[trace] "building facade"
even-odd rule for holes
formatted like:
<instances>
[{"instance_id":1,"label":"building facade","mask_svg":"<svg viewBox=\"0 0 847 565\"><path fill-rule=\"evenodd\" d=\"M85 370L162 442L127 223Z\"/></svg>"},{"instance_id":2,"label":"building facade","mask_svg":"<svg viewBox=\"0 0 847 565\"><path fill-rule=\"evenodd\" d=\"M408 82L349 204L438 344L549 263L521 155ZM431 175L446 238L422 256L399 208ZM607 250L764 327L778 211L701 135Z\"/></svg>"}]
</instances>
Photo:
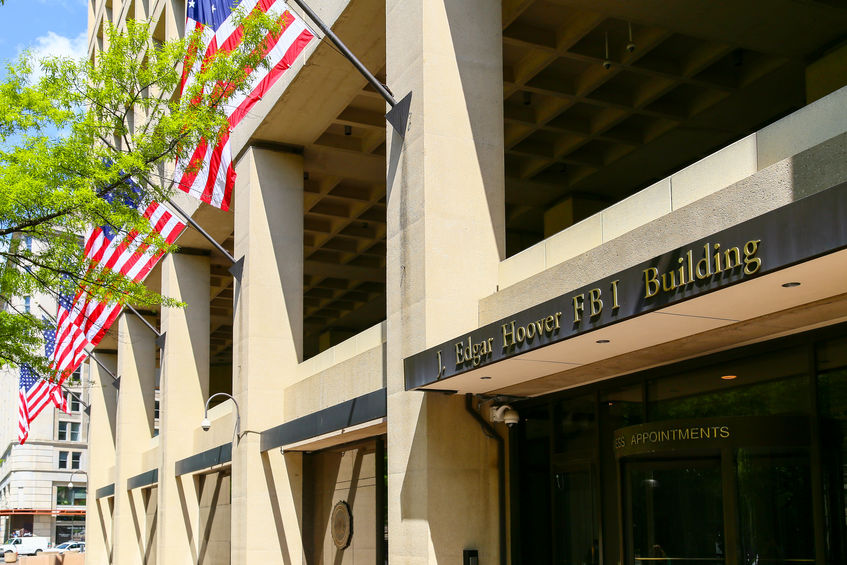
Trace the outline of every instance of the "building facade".
<instances>
[{"instance_id":1,"label":"building facade","mask_svg":"<svg viewBox=\"0 0 847 565\"><path fill-rule=\"evenodd\" d=\"M89 419L84 410L88 402L87 367L82 367L66 381L69 415L49 404L31 424L29 436L23 446L18 443L18 369L3 370L0 416L4 424L0 436L3 453L0 457L0 528L4 540L14 535L48 536L53 544L85 539L85 512L87 501L87 472L88 464L87 441ZM19 311L29 311L38 316L43 306L45 313L56 313L56 303L48 294L15 298L2 307Z\"/></svg>"},{"instance_id":2,"label":"building facade","mask_svg":"<svg viewBox=\"0 0 847 565\"><path fill-rule=\"evenodd\" d=\"M386 103L327 39L315 40L231 134L237 174L233 212L222 212L185 197L178 203L240 263L236 269L195 231L188 230L147 279L149 286L188 305L145 313L163 339L131 315L123 315L97 351L120 379L118 396L103 369L92 365L87 560L95 564L539 563L648 565L655 561L690 563L840 563L847 559L847 440L847 9L834 2L669 3L568 0L312 0L310 6L399 100L411 93L411 111L401 134L385 122ZM156 40L181 35L186 4L179 0L91 0L89 16L89 55L104 49L105 24L151 18Z\"/></svg>"}]
</instances>

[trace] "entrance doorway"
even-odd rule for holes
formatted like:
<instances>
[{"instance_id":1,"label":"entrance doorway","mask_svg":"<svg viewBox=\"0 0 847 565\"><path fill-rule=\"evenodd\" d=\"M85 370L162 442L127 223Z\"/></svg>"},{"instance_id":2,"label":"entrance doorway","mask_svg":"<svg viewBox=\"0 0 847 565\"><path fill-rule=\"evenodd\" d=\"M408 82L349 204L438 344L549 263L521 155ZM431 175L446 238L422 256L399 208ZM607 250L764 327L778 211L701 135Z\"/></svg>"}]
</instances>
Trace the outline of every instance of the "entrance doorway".
<instances>
[{"instance_id":1,"label":"entrance doorway","mask_svg":"<svg viewBox=\"0 0 847 565\"><path fill-rule=\"evenodd\" d=\"M702 459L656 460L625 463L625 471L627 496L628 554L633 565L671 564L669 563L712 565L724 563L725 547L724 539L723 490L719 458Z\"/></svg>"},{"instance_id":2,"label":"entrance doorway","mask_svg":"<svg viewBox=\"0 0 847 565\"><path fill-rule=\"evenodd\" d=\"M813 521L812 492L808 427L805 420L796 418L753 418L692 421L667 421L657 425L641 425L617 431L616 442L625 453L618 462L623 508L622 544L628 565L789 565L815 562L815 530Z\"/></svg>"},{"instance_id":3,"label":"entrance doorway","mask_svg":"<svg viewBox=\"0 0 847 565\"><path fill-rule=\"evenodd\" d=\"M509 451L511 561L515 565L790 565L842 565L847 560L847 330L846 324L689 361L593 385L514 403L522 420L510 430Z\"/></svg>"}]
</instances>

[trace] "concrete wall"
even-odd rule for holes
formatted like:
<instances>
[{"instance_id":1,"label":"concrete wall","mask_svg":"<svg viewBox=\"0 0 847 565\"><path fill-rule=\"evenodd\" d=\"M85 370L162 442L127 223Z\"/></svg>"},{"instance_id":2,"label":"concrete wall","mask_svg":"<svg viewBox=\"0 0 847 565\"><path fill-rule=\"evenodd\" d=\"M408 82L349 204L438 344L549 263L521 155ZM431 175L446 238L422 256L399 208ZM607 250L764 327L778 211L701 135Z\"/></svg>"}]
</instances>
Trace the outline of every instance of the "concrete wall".
<instances>
[{"instance_id":1,"label":"concrete wall","mask_svg":"<svg viewBox=\"0 0 847 565\"><path fill-rule=\"evenodd\" d=\"M362 563L376 563L376 487L376 481L384 478L375 476L375 450L371 445L344 451L325 451L304 456L304 473L308 478L304 487L304 531L306 563L313 564L352 565ZM332 540L330 519L333 508L340 501L345 501L350 507L353 518L353 534L349 547L339 550Z\"/></svg>"},{"instance_id":2,"label":"concrete wall","mask_svg":"<svg viewBox=\"0 0 847 565\"><path fill-rule=\"evenodd\" d=\"M201 534L197 561L197 565L228 565L230 561L231 495L231 483L229 470L200 475L196 477L198 494L199 524Z\"/></svg>"},{"instance_id":3,"label":"concrete wall","mask_svg":"<svg viewBox=\"0 0 847 565\"><path fill-rule=\"evenodd\" d=\"M157 559L156 548L157 520L158 498L158 487L154 486L149 488L145 488L141 490L141 494L143 517L143 528L139 528L142 534L140 547L143 548L142 553L142 563L145 565L156 565Z\"/></svg>"}]
</instances>

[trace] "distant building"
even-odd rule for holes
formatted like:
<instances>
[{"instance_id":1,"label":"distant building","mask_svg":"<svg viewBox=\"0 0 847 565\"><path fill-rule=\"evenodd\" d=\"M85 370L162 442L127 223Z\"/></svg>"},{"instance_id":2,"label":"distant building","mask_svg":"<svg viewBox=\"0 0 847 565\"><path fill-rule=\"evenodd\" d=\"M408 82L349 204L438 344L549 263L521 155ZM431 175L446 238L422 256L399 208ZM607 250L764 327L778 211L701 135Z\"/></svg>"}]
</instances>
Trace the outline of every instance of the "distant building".
<instances>
[{"instance_id":1,"label":"distant building","mask_svg":"<svg viewBox=\"0 0 847 565\"><path fill-rule=\"evenodd\" d=\"M87 500L87 478L88 458L87 443L89 419L84 409L88 401L88 368L84 365L66 381L68 390L78 396L68 394L68 403L71 413L67 414L50 405L31 423L29 437L23 446L18 443L18 369L5 369L0 376L0 504L0 530L5 540L15 534L49 536L55 545L68 540L85 540L85 508ZM29 307L34 314L40 312L39 306L55 315L55 302L48 295L14 298L11 306L19 309Z\"/></svg>"}]
</instances>

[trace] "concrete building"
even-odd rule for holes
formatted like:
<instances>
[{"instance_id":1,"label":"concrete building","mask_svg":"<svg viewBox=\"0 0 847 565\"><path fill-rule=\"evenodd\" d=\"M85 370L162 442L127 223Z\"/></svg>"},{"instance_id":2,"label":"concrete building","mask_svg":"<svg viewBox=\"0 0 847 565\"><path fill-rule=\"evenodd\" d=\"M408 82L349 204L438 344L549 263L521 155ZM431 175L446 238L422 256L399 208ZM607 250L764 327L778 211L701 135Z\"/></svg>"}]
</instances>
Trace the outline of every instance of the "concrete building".
<instances>
[{"instance_id":1,"label":"concrete building","mask_svg":"<svg viewBox=\"0 0 847 565\"><path fill-rule=\"evenodd\" d=\"M87 556L92 564L494 563L641 564L670 559L703 563L839 563L847 559L845 490L847 406L847 9L837 2L621 2L609 0L311 0L310 5L399 99L412 93L410 120L402 136L385 123L386 103L327 40L314 41L231 135L238 176L232 212L221 212L184 197L179 203L244 266L234 278L225 259L192 230L146 279L152 287L188 305L150 313L150 320L166 337L163 346L139 320L125 314L97 349L121 377L116 400L108 377L93 366ZM151 17L160 40L182 33L183 1L91 0L88 48L93 58L103 46L104 23ZM219 391L235 396L209 410L210 430L201 429L205 401ZM159 434L153 429L157 386Z\"/></svg>"},{"instance_id":2,"label":"concrete building","mask_svg":"<svg viewBox=\"0 0 847 565\"><path fill-rule=\"evenodd\" d=\"M4 370L0 383L0 420L3 424L0 428L0 527L4 540L16 532L49 537L55 545L68 540L85 540L85 515L87 492L86 484L88 463L87 442L89 420L84 409L88 399L86 382L87 368L83 367L67 380L70 415L50 406L46 407L30 425L30 434L24 445L18 443L18 369ZM56 302L46 295L15 297L11 304L3 304L3 308L40 313L39 305L52 314L56 311Z\"/></svg>"}]
</instances>

